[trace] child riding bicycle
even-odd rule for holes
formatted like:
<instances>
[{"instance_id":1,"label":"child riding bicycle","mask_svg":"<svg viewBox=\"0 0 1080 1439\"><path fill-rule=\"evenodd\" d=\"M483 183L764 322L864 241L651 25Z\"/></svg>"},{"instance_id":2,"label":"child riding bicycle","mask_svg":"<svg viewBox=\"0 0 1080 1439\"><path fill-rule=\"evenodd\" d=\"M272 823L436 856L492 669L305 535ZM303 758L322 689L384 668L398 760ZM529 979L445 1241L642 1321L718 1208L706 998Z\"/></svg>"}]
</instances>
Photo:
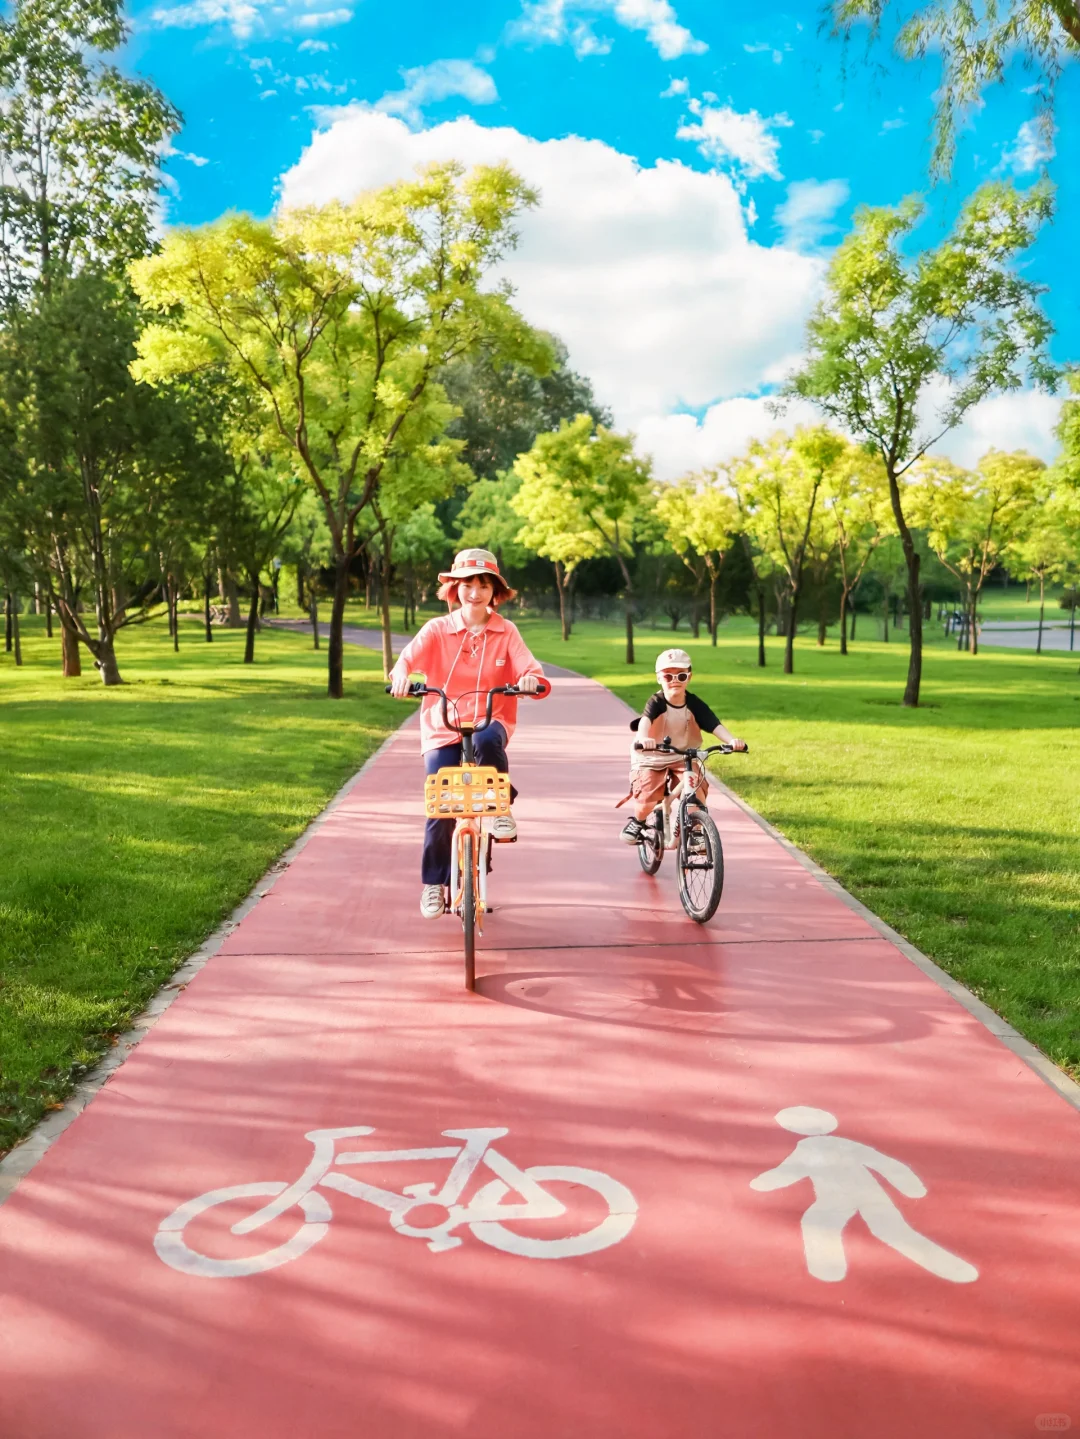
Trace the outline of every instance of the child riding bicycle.
<instances>
[{"instance_id":1,"label":"child riding bicycle","mask_svg":"<svg viewBox=\"0 0 1080 1439\"><path fill-rule=\"evenodd\" d=\"M485 549L466 549L457 555L449 572L440 573L439 598L460 608L427 622L402 652L388 677L394 697L406 697L413 672L423 674L428 684L447 691L461 723L483 722L488 691L497 686L516 685L523 693L536 695L544 685L542 668L526 646L516 626L498 614L498 606L516 595L501 575L496 557ZM450 881L453 820L429 819L426 825L422 859L421 915L433 919L445 913L445 889ZM491 723L474 731L474 763L508 773L506 747L516 728L517 699L501 694L494 697ZM461 737L444 725L438 695L426 695L421 706L421 746L426 774L461 763ZM513 815L500 815L493 821L492 838L498 842L513 842L518 836Z\"/></svg>"},{"instance_id":2,"label":"child riding bicycle","mask_svg":"<svg viewBox=\"0 0 1080 1439\"><path fill-rule=\"evenodd\" d=\"M646 701L642 715L631 722L631 729L637 730L640 748L631 750L630 796L634 803L634 812L619 836L626 844L637 845L641 839L644 824L666 793L672 775L683 767L682 757L668 756L658 749L666 740L677 749L701 747L703 732L709 732L738 751L747 749L745 742L732 735L703 700L686 689L692 675L692 661L687 651L674 648L663 651L656 659L655 670L661 688ZM703 803L708 791L708 784L699 761L694 765L701 778L694 792Z\"/></svg>"}]
</instances>

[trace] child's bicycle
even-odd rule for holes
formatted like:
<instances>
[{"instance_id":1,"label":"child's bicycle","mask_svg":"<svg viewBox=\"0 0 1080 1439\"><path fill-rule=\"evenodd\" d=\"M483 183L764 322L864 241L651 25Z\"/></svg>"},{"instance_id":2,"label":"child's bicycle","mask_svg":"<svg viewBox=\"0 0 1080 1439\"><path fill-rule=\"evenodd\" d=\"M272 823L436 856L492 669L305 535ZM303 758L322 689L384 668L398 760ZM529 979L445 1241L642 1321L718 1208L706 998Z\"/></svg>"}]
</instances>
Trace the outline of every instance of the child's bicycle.
<instances>
[{"instance_id":1,"label":"child's bicycle","mask_svg":"<svg viewBox=\"0 0 1080 1439\"><path fill-rule=\"evenodd\" d=\"M721 898L724 880L724 865L721 841L714 820L696 794L700 778L693 765L713 753L729 754L735 751L731 745L684 749L676 748L667 739L651 751L685 757L684 771L643 826L638 845L639 860L644 871L651 876L659 870L665 847L677 850L679 894L684 910L696 922L705 923L713 916ZM634 750L645 750L645 746L636 741ZM676 802L678 811L673 819L672 808Z\"/></svg>"},{"instance_id":2,"label":"child's bicycle","mask_svg":"<svg viewBox=\"0 0 1080 1439\"><path fill-rule=\"evenodd\" d=\"M412 698L432 694L440 696L444 726L462 737L462 758L459 766L441 768L425 779L425 809L428 819L454 820L448 912L460 915L463 928L466 990L475 990L475 948L477 935L482 934L484 915L493 908L488 902L488 876L491 865L492 825L497 816L511 814L511 792L509 776L490 766L478 766L473 761L473 734L491 723L494 696L498 694L521 698L525 693L512 684L488 689L484 724L451 721L447 706L457 704L440 688L416 682L407 691ZM549 691L546 682L531 698L541 698Z\"/></svg>"}]
</instances>

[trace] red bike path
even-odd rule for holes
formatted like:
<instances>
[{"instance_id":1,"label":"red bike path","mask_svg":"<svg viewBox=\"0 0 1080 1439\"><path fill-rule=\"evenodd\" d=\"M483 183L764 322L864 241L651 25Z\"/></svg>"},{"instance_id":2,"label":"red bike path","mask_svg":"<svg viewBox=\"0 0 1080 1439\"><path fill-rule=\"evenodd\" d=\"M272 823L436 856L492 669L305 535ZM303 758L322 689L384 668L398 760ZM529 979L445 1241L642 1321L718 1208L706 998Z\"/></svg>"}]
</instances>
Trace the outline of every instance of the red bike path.
<instances>
[{"instance_id":1,"label":"red bike path","mask_svg":"<svg viewBox=\"0 0 1080 1439\"><path fill-rule=\"evenodd\" d=\"M396 734L285 872L0 1210L0 1434L10 1439L430 1439L703 1439L789 1435L804 1439L1007 1439L1080 1422L1080 1114L723 793L710 801L726 846L727 884L715 921L701 929L681 913L670 856L652 880L618 838L630 735L623 705L592 682L567 677L547 701L525 704L512 751L521 842L498 849L477 995L463 992L458 921L423 922L417 914L421 779L415 722ZM609 1247L561 1259L501 1251L461 1226L461 1244L441 1252L391 1227L386 1211L342 1193L322 1191L334 1214L322 1240L289 1264L242 1277L210 1278L169 1267L153 1248L159 1223L186 1200L223 1186L296 1179L311 1157L308 1130L353 1126L376 1131L346 1149L436 1146L447 1129L500 1127L497 1150L517 1166L577 1166L609 1176L637 1201L634 1227ZM813 1197L810 1177L765 1191L750 1182L783 1163L800 1139L775 1117L798 1106L830 1112L842 1137L914 1172L926 1195L870 1180L870 1190L953 1257L970 1283L929 1271L854 1218L843 1231L847 1277L813 1277L799 1224ZM226 1228L265 1200L247 1200L185 1232L202 1253L223 1258L266 1251L298 1231L296 1210L239 1239ZM566 1216L506 1223L532 1236L586 1231L607 1212L591 1188L560 1186ZM442 1181L447 1162L386 1167L377 1182ZM852 1181L842 1156L820 1182Z\"/></svg>"}]
</instances>

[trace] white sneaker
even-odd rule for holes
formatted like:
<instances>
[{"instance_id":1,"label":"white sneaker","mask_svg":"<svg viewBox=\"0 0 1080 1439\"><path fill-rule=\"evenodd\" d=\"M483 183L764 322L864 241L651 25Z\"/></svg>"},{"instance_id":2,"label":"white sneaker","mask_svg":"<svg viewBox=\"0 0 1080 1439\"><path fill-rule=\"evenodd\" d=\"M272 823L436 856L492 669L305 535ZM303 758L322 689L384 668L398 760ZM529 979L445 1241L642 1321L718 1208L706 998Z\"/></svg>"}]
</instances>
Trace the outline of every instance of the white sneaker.
<instances>
[{"instance_id":1,"label":"white sneaker","mask_svg":"<svg viewBox=\"0 0 1080 1439\"><path fill-rule=\"evenodd\" d=\"M422 891L420 905L420 910L423 917L429 919L440 917L445 913L445 899L443 885L424 885Z\"/></svg>"},{"instance_id":2,"label":"white sneaker","mask_svg":"<svg viewBox=\"0 0 1080 1439\"><path fill-rule=\"evenodd\" d=\"M492 836L495 842L514 842L518 838L516 822L512 815L500 815L495 818L492 825Z\"/></svg>"}]
</instances>

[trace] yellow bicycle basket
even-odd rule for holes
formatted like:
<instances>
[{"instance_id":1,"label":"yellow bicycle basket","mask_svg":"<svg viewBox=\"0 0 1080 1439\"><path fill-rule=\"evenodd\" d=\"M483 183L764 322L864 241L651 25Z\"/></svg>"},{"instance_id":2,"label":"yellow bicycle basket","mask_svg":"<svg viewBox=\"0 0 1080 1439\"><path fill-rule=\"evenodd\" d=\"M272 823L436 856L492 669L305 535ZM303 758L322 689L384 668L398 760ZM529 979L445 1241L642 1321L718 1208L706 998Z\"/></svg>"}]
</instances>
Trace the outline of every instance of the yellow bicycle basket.
<instances>
[{"instance_id":1,"label":"yellow bicycle basket","mask_svg":"<svg viewBox=\"0 0 1080 1439\"><path fill-rule=\"evenodd\" d=\"M509 777L490 766L443 767L425 779L425 809L427 817L453 819L462 816L480 817L506 815L511 812L510 786Z\"/></svg>"}]
</instances>

